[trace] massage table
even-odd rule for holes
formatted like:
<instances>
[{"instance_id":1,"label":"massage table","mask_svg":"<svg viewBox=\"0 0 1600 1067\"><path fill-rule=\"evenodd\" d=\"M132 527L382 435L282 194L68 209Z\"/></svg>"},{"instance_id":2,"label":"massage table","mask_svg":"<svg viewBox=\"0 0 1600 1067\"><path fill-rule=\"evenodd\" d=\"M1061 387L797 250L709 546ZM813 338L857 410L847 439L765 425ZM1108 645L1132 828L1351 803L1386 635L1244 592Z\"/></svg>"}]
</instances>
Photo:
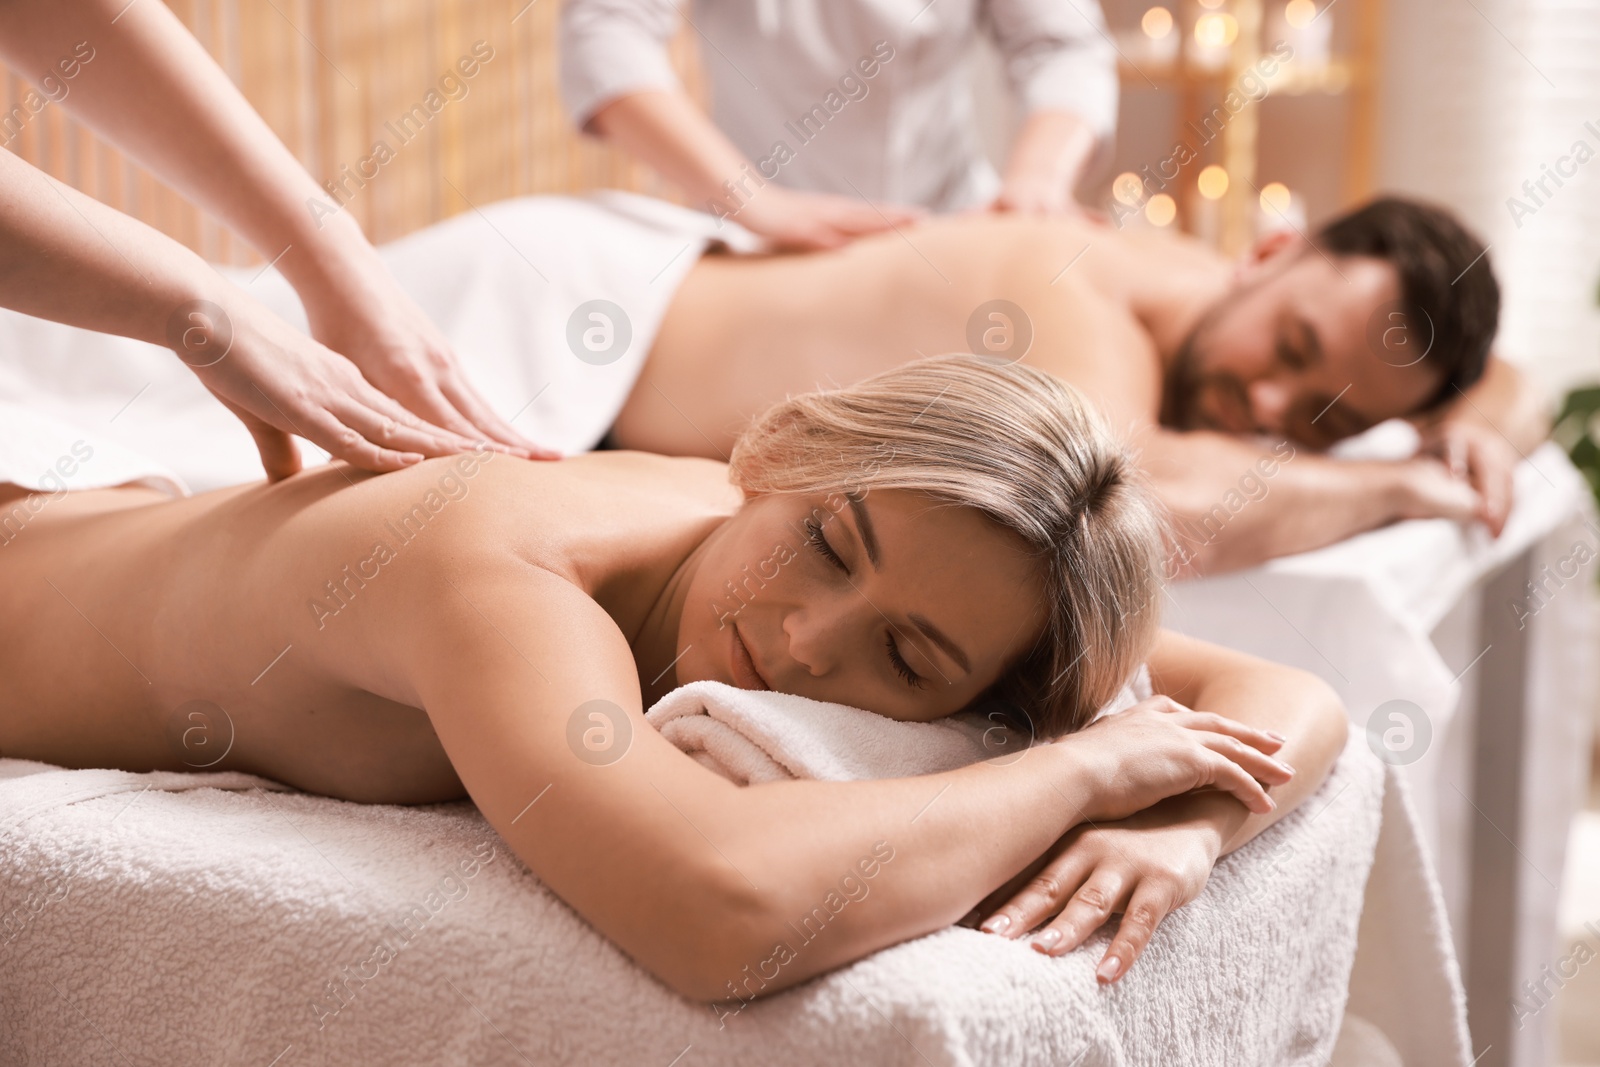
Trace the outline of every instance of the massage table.
<instances>
[{"instance_id":1,"label":"massage table","mask_svg":"<svg viewBox=\"0 0 1600 1067\"><path fill-rule=\"evenodd\" d=\"M781 965L758 959L724 1003L694 1003L671 992L590 927L518 861L469 802L404 808L311 797L245 774L67 770L0 759L0 1042L0 1062L49 1067L98 1063L283 1067L465 1063L502 1067L525 1064L1024 1065L1087 1067L1326 1067L1341 1036L1362 1028L1412 1067L1467 1067L1464 1016L1442 908L1404 786L1356 732L1321 790L1259 837L1220 862L1201 896L1166 919L1145 954L1116 987L1099 987L1093 973L1111 932L1108 926L1073 954L1050 959L1017 942L957 926L911 940L765 999L752 996ZM953 729L953 724L907 724L797 698L700 683L670 696L698 722L650 720L681 745L683 725L729 727L713 715L742 714L752 737L810 738L773 756L810 771L856 776L875 769L862 753L919 751L924 742L899 736ZM964 761L988 756L979 719ZM893 841L886 841L876 878L893 878ZM1346 1016L1347 993L1364 999L1369 1019ZM860 744L872 730L896 731L884 744ZM864 732L839 726L851 718L878 720ZM871 894L855 895L828 908L859 907ZM1371 1067L1398 1060L1334 1060Z\"/></svg>"},{"instance_id":2,"label":"massage table","mask_svg":"<svg viewBox=\"0 0 1600 1067\"><path fill-rule=\"evenodd\" d=\"M1566 952L1558 933L1557 906L1571 821L1584 802L1597 685L1594 559L1600 558L1600 528L1587 484L1555 444L1545 443L1516 472L1514 508L1501 538L1445 520L1404 522L1239 573L1174 584L1165 622L1172 628L1317 673L1338 690L1356 726L1373 728L1371 742L1409 783L1441 881L1456 948L1466 976L1474 1054L1480 1067L1543 1067L1556 1062L1556 1011L1539 1011L1523 987ZM1395 421L1341 447L1349 459L1406 456L1416 443L1408 426ZM1383 740L1389 737L1409 750L1388 752Z\"/></svg>"}]
</instances>

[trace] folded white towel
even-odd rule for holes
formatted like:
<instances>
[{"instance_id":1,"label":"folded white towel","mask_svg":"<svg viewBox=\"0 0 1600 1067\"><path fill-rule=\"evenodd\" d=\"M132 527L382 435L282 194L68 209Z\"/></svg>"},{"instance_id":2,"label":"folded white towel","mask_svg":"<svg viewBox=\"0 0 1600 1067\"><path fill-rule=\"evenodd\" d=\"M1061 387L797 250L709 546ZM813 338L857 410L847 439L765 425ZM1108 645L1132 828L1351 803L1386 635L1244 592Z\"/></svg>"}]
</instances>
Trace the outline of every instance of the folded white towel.
<instances>
[{"instance_id":1,"label":"folded white towel","mask_svg":"<svg viewBox=\"0 0 1600 1067\"><path fill-rule=\"evenodd\" d=\"M858 709L779 693L746 691L717 682L696 682L673 691L646 714L646 718L672 743L704 765L740 785L794 778L843 780L907 776L953 769L999 753L985 751L985 724L964 718L930 723L900 722ZM1010 740L1011 731L994 727L999 746Z\"/></svg>"},{"instance_id":2,"label":"folded white towel","mask_svg":"<svg viewBox=\"0 0 1600 1067\"><path fill-rule=\"evenodd\" d=\"M1021 750L1038 740L1005 725L1000 717L972 712L929 723L896 721L861 709L779 693L743 690L717 682L697 682L678 688L658 702L645 716L669 741L707 767L741 785L793 778L836 780L900 777L941 772ZM1144 666L1098 714L1097 718L1126 708L1152 695L1148 669Z\"/></svg>"}]
</instances>

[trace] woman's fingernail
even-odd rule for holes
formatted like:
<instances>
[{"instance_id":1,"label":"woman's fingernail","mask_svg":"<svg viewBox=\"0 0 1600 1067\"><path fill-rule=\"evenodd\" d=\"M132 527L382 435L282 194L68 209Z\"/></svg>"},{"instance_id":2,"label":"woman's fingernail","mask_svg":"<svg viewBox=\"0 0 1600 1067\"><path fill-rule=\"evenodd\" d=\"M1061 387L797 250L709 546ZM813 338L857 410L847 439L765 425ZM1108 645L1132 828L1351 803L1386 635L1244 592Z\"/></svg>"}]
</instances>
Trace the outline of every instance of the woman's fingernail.
<instances>
[{"instance_id":1,"label":"woman's fingernail","mask_svg":"<svg viewBox=\"0 0 1600 1067\"><path fill-rule=\"evenodd\" d=\"M1035 937L1033 941L1034 947L1042 951L1054 947L1061 939L1061 932L1053 928L1045 930Z\"/></svg>"},{"instance_id":2,"label":"woman's fingernail","mask_svg":"<svg viewBox=\"0 0 1600 1067\"><path fill-rule=\"evenodd\" d=\"M1277 805L1275 800L1268 794L1266 798L1269 812L1276 810Z\"/></svg>"},{"instance_id":3,"label":"woman's fingernail","mask_svg":"<svg viewBox=\"0 0 1600 1067\"><path fill-rule=\"evenodd\" d=\"M985 932L996 934L1002 933L1011 926L1011 920L1009 916L1002 914L997 914L985 921L979 928Z\"/></svg>"},{"instance_id":4,"label":"woman's fingernail","mask_svg":"<svg viewBox=\"0 0 1600 1067\"><path fill-rule=\"evenodd\" d=\"M1288 741L1285 736L1274 731L1266 731L1267 735L1273 739L1281 743Z\"/></svg>"},{"instance_id":5,"label":"woman's fingernail","mask_svg":"<svg viewBox=\"0 0 1600 1067\"><path fill-rule=\"evenodd\" d=\"M1295 772L1294 768L1290 765L1280 760L1274 760L1275 763L1286 773L1292 776Z\"/></svg>"},{"instance_id":6,"label":"woman's fingernail","mask_svg":"<svg viewBox=\"0 0 1600 1067\"><path fill-rule=\"evenodd\" d=\"M1102 962L1096 972L1097 978L1104 983L1110 983L1116 979L1120 970L1121 962L1117 956L1108 956Z\"/></svg>"}]
</instances>

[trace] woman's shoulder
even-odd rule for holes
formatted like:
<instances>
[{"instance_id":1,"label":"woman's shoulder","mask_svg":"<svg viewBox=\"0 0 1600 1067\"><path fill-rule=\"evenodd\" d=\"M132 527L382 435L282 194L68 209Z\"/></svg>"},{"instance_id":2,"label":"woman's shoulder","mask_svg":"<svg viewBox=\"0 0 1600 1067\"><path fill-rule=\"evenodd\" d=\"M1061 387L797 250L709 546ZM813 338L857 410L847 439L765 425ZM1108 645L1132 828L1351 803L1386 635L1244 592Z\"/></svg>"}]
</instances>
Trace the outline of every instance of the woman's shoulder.
<instances>
[{"instance_id":1,"label":"woman's shoulder","mask_svg":"<svg viewBox=\"0 0 1600 1067\"><path fill-rule=\"evenodd\" d=\"M398 522L436 527L440 533L435 547L447 555L495 552L555 562L575 553L586 557L597 545L627 542L646 552L659 537L712 516L733 514L743 497L728 481L724 463L635 452L609 451L583 454L556 461L529 461L494 453L432 459L384 480L394 479L385 507L402 512ZM435 522L453 512L460 516L456 521Z\"/></svg>"},{"instance_id":2,"label":"woman's shoulder","mask_svg":"<svg viewBox=\"0 0 1600 1067\"><path fill-rule=\"evenodd\" d=\"M479 471L488 477L477 479L499 492L541 491L557 498L587 497L598 493L613 497L655 501L680 498L685 502L737 508L742 494L729 483L726 463L690 457L672 457L646 452L611 450L579 454L555 461L526 461L502 455L486 454L478 462ZM419 469L435 466L443 473L451 469L452 459L446 458L419 464Z\"/></svg>"}]
</instances>

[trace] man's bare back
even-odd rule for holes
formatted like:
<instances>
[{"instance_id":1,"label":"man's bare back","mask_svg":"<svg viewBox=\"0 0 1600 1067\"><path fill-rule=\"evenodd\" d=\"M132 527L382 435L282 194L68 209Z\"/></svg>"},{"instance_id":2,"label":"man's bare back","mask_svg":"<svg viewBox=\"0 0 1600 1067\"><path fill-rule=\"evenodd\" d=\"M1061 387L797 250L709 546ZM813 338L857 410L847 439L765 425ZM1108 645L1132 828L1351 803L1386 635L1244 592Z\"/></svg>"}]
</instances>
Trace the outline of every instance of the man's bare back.
<instances>
[{"instance_id":1,"label":"man's bare back","mask_svg":"<svg viewBox=\"0 0 1600 1067\"><path fill-rule=\"evenodd\" d=\"M1221 287L1228 270L1213 253L1188 240L1125 234L1080 220L959 215L931 220L907 231L864 238L837 252L765 257L706 256L687 277L664 318L641 379L615 424L614 439L625 447L687 455L725 456L745 420L777 398L831 385L843 385L924 355L972 350L968 329L974 320L1032 332L1024 360L1071 382L1094 397L1121 432L1156 422L1161 394L1161 360L1154 340L1136 315L1130 296L1135 281L1149 282L1148 264L1158 257L1166 274ZM1023 309L1026 323L984 319L979 307L1001 298Z\"/></svg>"}]
</instances>

